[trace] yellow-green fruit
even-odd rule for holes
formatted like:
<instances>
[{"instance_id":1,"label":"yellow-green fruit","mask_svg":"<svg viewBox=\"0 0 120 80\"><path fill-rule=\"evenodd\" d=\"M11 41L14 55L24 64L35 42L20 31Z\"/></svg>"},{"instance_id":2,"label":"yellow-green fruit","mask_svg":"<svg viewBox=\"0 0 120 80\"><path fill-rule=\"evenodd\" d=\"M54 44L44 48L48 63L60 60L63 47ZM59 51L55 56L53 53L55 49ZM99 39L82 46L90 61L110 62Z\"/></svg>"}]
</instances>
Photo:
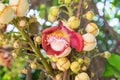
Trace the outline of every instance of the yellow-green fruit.
<instances>
[{"instance_id":1,"label":"yellow-green fruit","mask_svg":"<svg viewBox=\"0 0 120 80\"><path fill-rule=\"evenodd\" d=\"M98 26L94 23L90 23L86 26L85 31L88 33L90 33L94 35L95 36L97 36L99 31Z\"/></svg>"},{"instance_id":2,"label":"yellow-green fruit","mask_svg":"<svg viewBox=\"0 0 120 80\"><path fill-rule=\"evenodd\" d=\"M75 78L75 80L90 80L90 79L87 73L83 72L81 73L79 73Z\"/></svg>"},{"instance_id":3,"label":"yellow-green fruit","mask_svg":"<svg viewBox=\"0 0 120 80\"><path fill-rule=\"evenodd\" d=\"M50 13L51 15L56 17L57 16L59 11L59 7L55 6L54 6L50 8Z\"/></svg>"},{"instance_id":4,"label":"yellow-green fruit","mask_svg":"<svg viewBox=\"0 0 120 80\"><path fill-rule=\"evenodd\" d=\"M79 27L80 23L80 22L79 18L78 18L74 16L73 16L69 18L67 24L68 22L68 27L72 28L70 29L75 29Z\"/></svg>"},{"instance_id":5,"label":"yellow-green fruit","mask_svg":"<svg viewBox=\"0 0 120 80\"><path fill-rule=\"evenodd\" d=\"M70 68L74 73L78 73L80 69L80 64L76 61L75 61L71 63Z\"/></svg>"},{"instance_id":6,"label":"yellow-green fruit","mask_svg":"<svg viewBox=\"0 0 120 80\"><path fill-rule=\"evenodd\" d=\"M71 0L64 0L64 2L67 6L68 5L71 3Z\"/></svg>"},{"instance_id":7,"label":"yellow-green fruit","mask_svg":"<svg viewBox=\"0 0 120 80\"><path fill-rule=\"evenodd\" d=\"M88 11L85 15L85 18L89 20L92 20L94 16L94 13L92 11Z\"/></svg>"},{"instance_id":8,"label":"yellow-green fruit","mask_svg":"<svg viewBox=\"0 0 120 80\"><path fill-rule=\"evenodd\" d=\"M56 20L56 16L54 16L50 14L48 15L48 19L50 22L54 22Z\"/></svg>"},{"instance_id":9,"label":"yellow-green fruit","mask_svg":"<svg viewBox=\"0 0 120 80\"><path fill-rule=\"evenodd\" d=\"M94 35L90 33L86 33L88 34L84 34L83 37L84 42L84 46L83 50L85 51L89 51L93 50L96 46L97 44L96 39Z\"/></svg>"},{"instance_id":10,"label":"yellow-green fruit","mask_svg":"<svg viewBox=\"0 0 120 80\"><path fill-rule=\"evenodd\" d=\"M78 61L81 66L83 64L83 60L84 59L80 58L76 61Z\"/></svg>"},{"instance_id":11,"label":"yellow-green fruit","mask_svg":"<svg viewBox=\"0 0 120 80\"><path fill-rule=\"evenodd\" d=\"M88 66L90 63L90 58L86 57L84 57L84 64Z\"/></svg>"},{"instance_id":12,"label":"yellow-green fruit","mask_svg":"<svg viewBox=\"0 0 120 80\"><path fill-rule=\"evenodd\" d=\"M57 67L60 71L67 71L65 70L69 69L70 65L70 61L65 57L62 57L58 59L56 63Z\"/></svg>"}]
</instances>

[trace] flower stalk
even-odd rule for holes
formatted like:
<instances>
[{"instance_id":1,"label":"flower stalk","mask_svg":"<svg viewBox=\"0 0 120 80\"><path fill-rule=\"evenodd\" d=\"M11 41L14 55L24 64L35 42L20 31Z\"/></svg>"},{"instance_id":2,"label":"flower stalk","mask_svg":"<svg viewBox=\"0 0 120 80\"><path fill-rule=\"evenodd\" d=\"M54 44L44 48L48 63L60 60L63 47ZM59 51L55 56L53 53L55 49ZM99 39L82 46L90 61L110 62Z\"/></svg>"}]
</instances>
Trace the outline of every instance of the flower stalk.
<instances>
[{"instance_id":1,"label":"flower stalk","mask_svg":"<svg viewBox=\"0 0 120 80\"><path fill-rule=\"evenodd\" d=\"M48 73L52 76L54 76L54 72L52 71L52 67L50 65L45 59L37 47L36 48L33 42L24 30L18 27L17 27L24 39L29 42L30 47L32 48L35 53L39 56L42 63L47 71L47 73Z\"/></svg>"}]
</instances>

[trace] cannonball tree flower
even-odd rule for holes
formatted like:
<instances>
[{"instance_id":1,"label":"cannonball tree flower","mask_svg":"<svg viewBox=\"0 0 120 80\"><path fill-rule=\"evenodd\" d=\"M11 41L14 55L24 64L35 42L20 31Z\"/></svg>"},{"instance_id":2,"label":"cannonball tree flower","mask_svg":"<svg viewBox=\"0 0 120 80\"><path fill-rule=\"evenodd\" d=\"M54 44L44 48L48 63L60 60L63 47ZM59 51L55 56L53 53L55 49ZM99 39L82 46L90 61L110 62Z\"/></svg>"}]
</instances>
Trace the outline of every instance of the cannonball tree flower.
<instances>
[{"instance_id":1,"label":"cannonball tree flower","mask_svg":"<svg viewBox=\"0 0 120 80\"><path fill-rule=\"evenodd\" d=\"M0 48L0 66L4 66L9 67L11 63L11 56L10 52L6 51L1 47Z\"/></svg>"},{"instance_id":2,"label":"cannonball tree flower","mask_svg":"<svg viewBox=\"0 0 120 80\"><path fill-rule=\"evenodd\" d=\"M23 16L24 16L29 8L29 5L28 0L9 0L9 6L11 6L14 10L16 14L16 16L22 17Z\"/></svg>"},{"instance_id":3,"label":"cannonball tree flower","mask_svg":"<svg viewBox=\"0 0 120 80\"><path fill-rule=\"evenodd\" d=\"M59 21L59 25L57 26L52 26L49 28L43 30L42 33L42 46L44 50L45 50L47 55L49 55L59 57L64 57L68 55L71 51L71 48L74 48L79 52L83 50L83 45L84 45L82 36L78 33L74 31L70 31L69 28L68 30L66 26L64 26L62 21Z\"/></svg>"},{"instance_id":4,"label":"cannonball tree flower","mask_svg":"<svg viewBox=\"0 0 120 80\"><path fill-rule=\"evenodd\" d=\"M14 10L10 7L9 6L2 3L0 3L0 24L8 24L14 17Z\"/></svg>"}]
</instances>

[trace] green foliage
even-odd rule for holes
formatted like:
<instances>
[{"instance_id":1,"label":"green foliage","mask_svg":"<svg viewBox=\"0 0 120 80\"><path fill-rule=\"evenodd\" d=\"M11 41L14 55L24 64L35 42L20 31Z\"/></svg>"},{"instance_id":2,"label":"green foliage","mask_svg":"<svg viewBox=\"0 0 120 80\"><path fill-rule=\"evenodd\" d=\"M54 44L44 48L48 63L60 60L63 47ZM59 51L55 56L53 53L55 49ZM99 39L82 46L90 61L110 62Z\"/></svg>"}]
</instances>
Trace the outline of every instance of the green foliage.
<instances>
[{"instance_id":1,"label":"green foliage","mask_svg":"<svg viewBox=\"0 0 120 80\"><path fill-rule=\"evenodd\" d=\"M103 72L103 76L109 77L107 76L114 76L119 79L120 79L120 63L119 65L120 60L120 56L116 54L111 54L111 55L107 60L108 63L105 65L105 71Z\"/></svg>"},{"instance_id":2,"label":"green foliage","mask_svg":"<svg viewBox=\"0 0 120 80\"><path fill-rule=\"evenodd\" d=\"M111 54L111 56L106 60L108 61L110 65L114 66L116 69L120 71L120 63L119 65L120 60L120 56L116 54Z\"/></svg>"},{"instance_id":3,"label":"green foliage","mask_svg":"<svg viewBox=\"0 0 120 80\"><path fill-rule=\"evenodd\" d=\"M2 3L9 3L9 0L2 0Z\"/></svg>"},{"instance_id":4,"label":"green foliage","mask_svg":"<svg viewBox=\"0 0 120 80\"><path fill-rule=\"evenodd\" d=\"M45 16L42 14L45 14L45 10L43 9L45 9L45 5L43 4L41 4L39 9L40 13L40 17L44 18L43 17Z\"/></svg>"},{"instance_id":5,"label":"green foliage","mask_svg":"<svg viewBox=\"0 0 120 80\"><path fill-rule=\"evenodd\" d=\"M20 74L25 66L26 64L25 60L19 57L20 58L14 58L10 67L9 68L5 67L1 67L0 72L0 80L15 80L13 79L18 80L22 80L20 78L21 74Z\"/></svg>"}]
</instances>

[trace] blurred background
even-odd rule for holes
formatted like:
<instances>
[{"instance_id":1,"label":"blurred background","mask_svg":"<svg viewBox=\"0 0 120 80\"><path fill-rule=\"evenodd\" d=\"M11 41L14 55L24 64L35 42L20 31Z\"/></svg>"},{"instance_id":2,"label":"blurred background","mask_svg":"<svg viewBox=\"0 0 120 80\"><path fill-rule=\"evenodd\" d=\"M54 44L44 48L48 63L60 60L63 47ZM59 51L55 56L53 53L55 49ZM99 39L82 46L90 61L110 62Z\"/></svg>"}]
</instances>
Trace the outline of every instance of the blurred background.
<instances>
[{"instance_id":1,"label":"blurred background","mask_svg":"<svg viewBox=\"0 0 120 80\"><path fill-rule=\"evenodd\" d=\"M98 51L101 53L105 51L108 51L112 53L119 54L120 54L120 5L120 1L118 0L82 0L88 2L88 7L85 12L92 10L94 13L95 14L93 19L92 22L94 22L98 25L99 29L100 29L99 34L97 37L98 45ZM10 68L0 66L0 80L42 80L40 77L41 73L42 74L40 69L32 69L28 67L25 66L27 66L27 62L24 59L20 58L16 58L18 59L13 59L14 62ZM59 5L58 2L58 0L29 0L30 4L30 9L27 14L28 18L30 15L34 15L36 16L39 23L43 25L46 25L46 27L50 26L52 23L48 21L48 15L49 11L48 11L51 6L55 6ZM103 78L102 73L105 68L106 60L100 57L97 57L93 59L91 64L89 68L91 70L95 73L95 77L91 80L117 80L114 76L110 77L104 77ZM86 20L82 20L80 26L83 26L80 28L83 28L90 22ZM17 31L17 29L13 27L15 26L9 25L11 27L7 28L7 30L8 32L14 29L14 31L18 32ZM6 3L10 0L0 0L4 3ZM64 14L62 15L61 13L61 16L65 16ZM28 56L25 56L26 60ZM46 79L47 80L47 76ZM27 73L29 74L26 74Z\"/></svg>"}]
</instances>

